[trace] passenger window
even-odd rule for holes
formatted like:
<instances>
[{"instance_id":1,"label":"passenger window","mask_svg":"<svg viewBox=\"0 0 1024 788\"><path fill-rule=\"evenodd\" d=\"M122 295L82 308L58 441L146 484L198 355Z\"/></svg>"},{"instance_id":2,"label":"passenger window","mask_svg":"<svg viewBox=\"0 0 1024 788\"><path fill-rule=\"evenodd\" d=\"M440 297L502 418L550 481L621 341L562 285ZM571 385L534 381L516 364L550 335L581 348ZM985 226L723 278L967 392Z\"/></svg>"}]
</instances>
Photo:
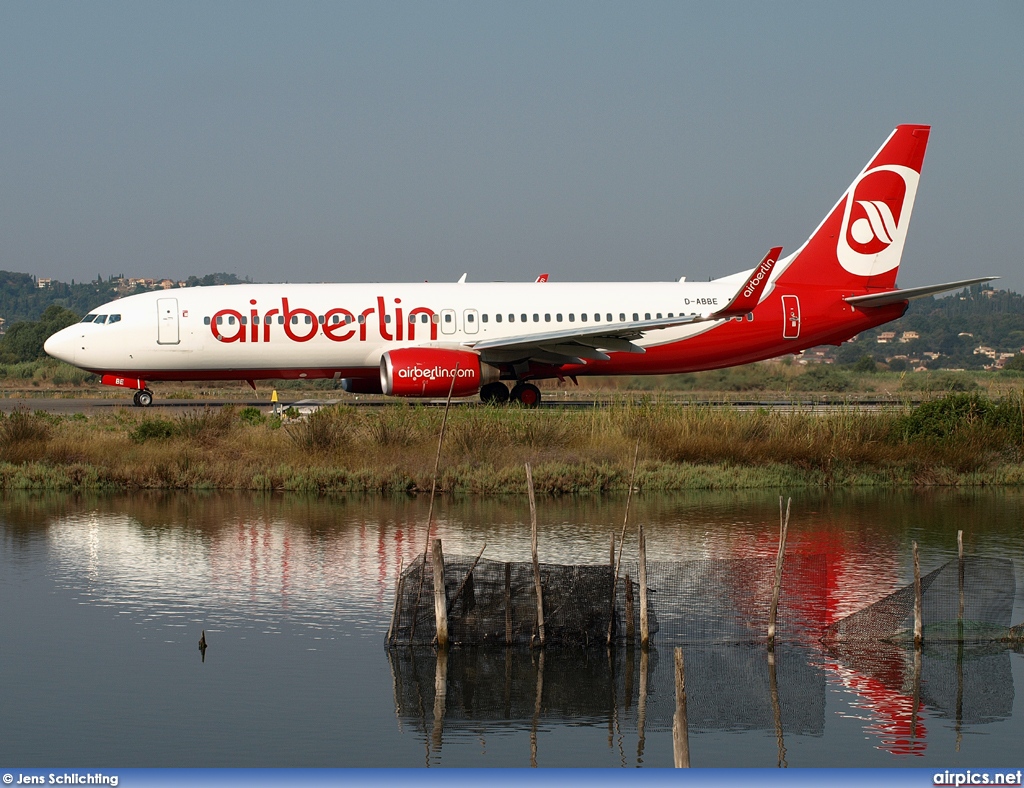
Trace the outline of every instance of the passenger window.
<instances>
[{"instance_id":1,"label":"passenger window","mask_svg":"<svg viewBox=\"0 0 1024 788\"><path fill-rule=\"evenodd\" d=\"M568 317L569 319L570 324L571 323L575 322L575 314L573 313L569 313Z\"/></svg>"},{"instance_id":2,"label":"passenger window","mask_svg":"<svg viewBox=\"0 0 1024 788\"><path fill-rule=\"evenodd\" d=\"M475 318L474 314L471 312L466 315L466 318L467 322L471 323L475 322Z\"/></svg>"},{"instance_id":3,"label":"passenger window","mask_svg":"<svg viewBox=\"0 0 1024 788\"><path fill-rule=\"evenodd\" d=\"M450 314L445 314L444 317L445 323L451 323L453 318L454 317Z\"/></svg>"},{"instance_id":4,"label":"passenger window","mask_svg":"<svg viewBox=\"0 0 1024 788\"><path fill-rule=\"evenodd\" d=\"M645 320L650 320L651 318L651 314L649 313L645 313Z\"/></svg>"},{"instance_id":5,"label":"passenger window","mask_svg":"<svg viewBox=\"0 0 1024 788\"><path fill-rule=\"evenodd\" d=\"M363 315L359 315L357 319L358 324L364 324L365 322L365 316Z\"/></svg>"},{"instance_id":6,"label":"passenger window","mask_svg":"<svg viewBox=\"0 0 1024 788\"><path fill-rule=\"evenodd\" d=\"M255 325L259 325L260 321L260 320L259 316L253 316L252 321L254 326Z\"/></svg>"},{"instance_id":7,"label":"passenger window","mask_svg":"<svg viewBox=\"0 0 1024 788\"><path fill-rule=\"evenodd\" d=\"M586 322L588 318L587 314L582 312L580 318L582 322Z\"/></svg>"},{"instance_id":8,"label":"passenger window","mask_svg":"<svg viewBox=\"0 0 1024 788\"><path fill-rule=\"evenodd\" d=\"M656 319L662 319L662 313L657 313L656 317L658 318Z\"/></svg>"},{"instance_id":9,"label":"passenger window","mask_svg":"<svg viewBox=\"0 0 1024 788\"><path fill-rule=\"evenodd\" d=\"M502 322L502 316L499 312L498 314L496 314L495 318L498 323Z\"/></svg>"},{"instance_id":10,"label":"passenger window","mask_svg":"<svg viewBox=\"0 0 1024 788\"><path fill-rule=\"evenodd\" d=\"M487 323L488 321L488 317L487 313L483 313L481 317L483 323Z\"/></svg>"},{"instance_id":11,"label":"passenger window","mask_svg":"<svg viewBox=\"0 0 1024 788\"><path fill-rule=\"evenodd\" d=\"M277 318L278 325L284 325L285 320L283 315L278 315L278 320Z\"/></svg>"},{"instance_id":12,"label":"passenger window","mask_svg":"<svg viewBox=\"0 0 1024 788\"><path fill-rule=\"evenodd\" d=\"M671 312L669 312L667 316L669 317L667 318L673 318L674 316L675 315Z\"/></svg>"},{"instance_id":13,"label":"passenger window","mask_svg":"<svg viewBox=\"0 0 1024 788\"><path fill-rule=\"evenodd\" d=\"M434 324L438 324L440 321L439 315L435 314L431 316L431 322Z\"/></svg>"},{"instance_id":14,"label":"passenger window","mask_svg":"<svg viewBox=\"0 0 1024 788\"><path fill-rule=\"evenodd\" d=\"M639 314L637 313L633 313L632 318L633 321L638 321L639 319Z\"/></svg>"},{"instance_id":15,"label":"passenger window","mask_svg":"<svg viewBox=\"0 0 1024 788\"><path fill-rule=\"evenodd\" d=\"M508 322L513 323L515 322L515 318L514 314L509 314L508 318Z\"/></svg>"},{"instance_id":16,"label":"passenger window","mask_svg":"<svg viewBox=\"0 0 1024 788\"><path fill-rule=\"evenodd\" d=\"M247 318L243 316L243 317L240 318L240 322L242 325L246 325L247 323Z\"/></svg>"},{"instance_id":17,"label":"passenger window","mask_svg":"<svg viewBox=\"0 0 1024 788\"><path fill-rule=\"evenodd\" d=\"M600 322L600 315L599 313L595 313L594 317L594 321L596 322Z\"/></svg>"},{"instance_id":18,"label":"passenger window","mask_svg":"<svg viewBox=\"0 0 1024 788\"><path fill-rule=\"evenodd\" d=\"M550 313L546 313L544 316L545 322L551 322L551 317Z\"/></svg>"},{"instance_id":19,"label":"passenger window","mask_svg":"<svg viewBox=\"0 0 1024 788\"><path fill-rule=\"evenodd\" d=\"M626 321L626 317L625 313L620 313L619 318L619 319L621 322L625 322Z\"/></svg>"},{"instance_id":20,"label":"passenger window","mask_svg":"<svg viewBox=\"0 0 1024 788\"><path fill-rule=\"evenodd\" d=\"M606 318L606 322L611 322L613 321L613 317L612 313L607 313Z\"/></svg>"},{"instance_id":21,"label":"passenger window","mask_svg":"<svg viewBox=\"0 0 1024 788\"><path fill-rule=\"evenodd\" d=\"M556 321L560 323L561 322L563 321L563 317L562 313L557 313L556 316Z\"/></svg>"},{"instance_id":22,"label":"passenger window","mask_svg":"<svg viewBox=\"0 0 1024 788\"><path fill-rule=\"evenodd\" d=\"M229 325L233 325L235 324L235 320L234 316L233 316L228 315L228 323Z\"/></svg>"},{"instance_id":23,"label":"passenger window","mask_svg":"<svg viewBox=\"0 0 1024 788\"><path fill-rule=\"evenodd\" d=\"M748 322L753 321L754 317L754 316L753 312L749 312L746 314L746 318Z\"/></svg>"},{"instance_id":24,"label":"passenger window","mask_svg":"<svg viewBox=\"0 0 1024 788\"><path fill-rule=\"evenodd\" d=\"M318 315L317 317L317 321L319 325L323 325L325 323L325 319L323 315Z\"/></svg>"},{"instance_id":25,"label":"passenger window","mask_svg":"<svg viewBox=\"0 0 1024 788\"><path fill-rule=\"evenodd\" d=\"M306 325L310 325L312 323L312 319L311 316L307 315L305 317L305 321L304 321ZM388 318L387 322L390 322L390 316L388 316Z\"/></svg>"},{"instance_id":26,"label":"passenger window","mask_svg":"<svg viewBox=\"0 0 1024 788\"><path fill-rule=\"evenodd\" d=\"M412 314L410 315L409 316L408 321L410 325L415 324L416 320L416 315Z\"/></svg>"},{"instance_id":27,"label":"passenger window","mask_svg":"<svg viewBox=\"0 0 1024 788\"><path fill-rule=\"evenodd\" d=\"M211 322L211 318L209 316L205 316L207 317L204 317L204 325L210 326Z\"/></svg>"},{"instance_id":28,"label":"passenger window","mask_svg":"<svg viewBox=\"0 0 1024 788\"><path fill-rule=\"evenodd\" d=\"M297 325L298 323L298 316L294 314L291 318L291 324L293 325Z\"/></svg>"},{"instance_id":29,"label":"passenger window","mask_svg":"<svg viewBox=\"0 0 1024 788\"><path fill-rule=\"evenodd\" d=\"M539 315L538 313L534 313L533 316L533 322L539 322Z\"/></svg>"}]
</instances>

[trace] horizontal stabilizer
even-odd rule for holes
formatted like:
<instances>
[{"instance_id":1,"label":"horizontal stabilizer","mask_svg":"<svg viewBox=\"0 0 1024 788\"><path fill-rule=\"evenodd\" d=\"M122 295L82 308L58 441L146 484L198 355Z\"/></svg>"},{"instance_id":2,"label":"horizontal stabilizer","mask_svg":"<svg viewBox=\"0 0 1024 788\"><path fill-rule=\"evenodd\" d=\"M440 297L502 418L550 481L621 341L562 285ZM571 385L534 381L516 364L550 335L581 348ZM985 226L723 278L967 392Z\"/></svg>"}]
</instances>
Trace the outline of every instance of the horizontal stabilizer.
<instances>
[{"instance_id":1,"label":"horizontal stabilizer","mask_svg":"<svg viewBox=\"0 0 1024 788\"><path fill-rule=\"evenodd\" d=\"M859 307L880 307L924 297L948 291L957 290L973 285L998 279L1000 277L981 277L972 279L934 285L849 297L844 299L847 303Z\"/></svg>"},{"instance_id":2,"label":"horizontal stabilizer","mask_svg":"<svg viewBox=\"0 0 1024 788\"><path fill-rule=\"evenodd\" d=\"M710 316L713 319L741 316L752 311L758 304L769 281L771 272L781 255L782 247L773 247L753 270L750 277L739 290L727 306Z\"/></svg>"}]
</instances>

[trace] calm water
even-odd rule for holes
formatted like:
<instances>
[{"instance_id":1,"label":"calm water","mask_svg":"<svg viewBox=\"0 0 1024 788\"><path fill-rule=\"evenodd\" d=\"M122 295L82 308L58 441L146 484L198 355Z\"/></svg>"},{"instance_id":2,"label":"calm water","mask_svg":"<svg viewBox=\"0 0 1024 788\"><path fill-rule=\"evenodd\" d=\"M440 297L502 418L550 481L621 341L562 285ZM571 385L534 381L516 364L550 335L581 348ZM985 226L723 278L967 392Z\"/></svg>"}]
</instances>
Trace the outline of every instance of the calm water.
<instances>
[{"instance_id":1,"label":"calm water","mask_svg":"<svg viewBox=\"0 0 1024 788\"><path fill-rule=\"evenodd\" d=\"M626 649L573 651L454 649L444 665L429 649L385 651L397 574L424 549L426 501L419 499L265 497L161 494L101 498L10 496L0 500L0 763L33 766L671 766L672 661L670 648L655 649L646 660ZM812 638L782 644L771 672L763 645L703 644L687 649L691 757L694 766L1015 766L1024 730L1024 656L1006 648L925 649L916 716L912 656L896 645L868 655L824 653ZM1024 494L1013 492L802 495L794 497L789 552L796 557L825 556L825 572L794 586L810 616L822 626L868 605L911 581L911 541L918 541L925 573L956 555L956 530L964 529L967 554L1012 559L1019 590L1024 559ZM651 560L756 558L775 555L779 497L768 493L645 496L633 502L632 520L645 522ZM485 557L513 562L530 558L527 501L504 498L442 500L435 528L448 553L476 554L486 541ZM539 511L541 560L552 564L607 562L609 535L622 527L623 499L542 499ZM1022 593L1012 593L1012 623L1024 621ZM209 646L204 661L195 644L204 628ZM448 684L443 700L434 692L440 677Z\"/></svg>"}]
</instances>

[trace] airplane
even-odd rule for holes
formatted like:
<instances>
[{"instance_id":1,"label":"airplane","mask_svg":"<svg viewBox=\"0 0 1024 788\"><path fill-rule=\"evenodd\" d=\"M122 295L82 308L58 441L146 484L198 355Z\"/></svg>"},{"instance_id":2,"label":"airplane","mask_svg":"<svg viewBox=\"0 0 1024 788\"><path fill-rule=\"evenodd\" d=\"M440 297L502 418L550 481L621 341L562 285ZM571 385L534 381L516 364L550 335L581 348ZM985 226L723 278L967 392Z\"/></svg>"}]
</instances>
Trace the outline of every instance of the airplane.
<instances>
[{"instance_id":1,"label":"airplane","mask_svg":"<svg viewBox=\"0 0 1024 788\"><path fill-rule=\"evenodd\" d=\"M465 274L455 283L365 284L239 284L142 293L115 300L89 312L80 322L57 332L44 342L47 354L97 375L104 384L134 389L135 405L150 406L154 381L240 380L305 379L335 379L347 392L428 398L477 396L487 403L515 402L530 408L539 405L542 394L532 380L573 380L585 375L635 375L681 373L739 365L798 352L822 344L839 344L861 332L901 317L913 299L996 279L984 277L899 290L896 281L931 127L901 124L893 131L803 245L783 259L780 247L772 248L755 268L710 281L573 283L549 282L544 274L532 282L469 283Z\"/></svg>"}]
</instances>

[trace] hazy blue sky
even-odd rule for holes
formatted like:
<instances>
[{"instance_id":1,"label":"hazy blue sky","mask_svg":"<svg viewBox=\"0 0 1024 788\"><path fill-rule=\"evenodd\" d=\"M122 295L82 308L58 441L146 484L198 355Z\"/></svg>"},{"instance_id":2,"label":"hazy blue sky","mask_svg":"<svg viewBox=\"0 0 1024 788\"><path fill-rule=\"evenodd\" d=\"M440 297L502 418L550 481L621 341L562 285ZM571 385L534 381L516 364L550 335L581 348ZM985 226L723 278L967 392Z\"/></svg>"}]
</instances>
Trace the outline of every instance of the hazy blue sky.
<instances>
[{"instance_id":1,"label":"hazy blue sky","mask_svg":"<svg viewBox=\"0 0 1024 788\"><path fill-rule=\"evenodd\" d=\"M1004 276L1001 285L1024 291L1024 2L767 3L599 2L66 3L6 0L0 6L0 268L69 280L117 274L176 277L224 270L261 281L362 281L528 279L543 271L558 280L705 279L752 266L774 243L792 250L804 240L895 125L906 122L934 125L900 278L906 287L989 273Z\"/></svg>"}]
</instances>

